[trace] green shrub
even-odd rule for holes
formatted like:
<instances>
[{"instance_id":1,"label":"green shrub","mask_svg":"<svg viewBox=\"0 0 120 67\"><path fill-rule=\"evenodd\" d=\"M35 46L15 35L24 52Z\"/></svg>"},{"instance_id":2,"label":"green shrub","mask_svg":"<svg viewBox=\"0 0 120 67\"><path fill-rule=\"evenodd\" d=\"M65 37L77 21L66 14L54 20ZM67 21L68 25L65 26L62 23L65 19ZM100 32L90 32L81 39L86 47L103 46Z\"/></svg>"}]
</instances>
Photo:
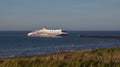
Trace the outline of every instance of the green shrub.
<instances>
[{"instance_id":1,"label":"green shrub","mask_svg":"<svg viewBox=\"0 0 120 67\"><path fill-rule=\"evenodd\" d=\"M53 54L45 54L33 56L17 57L9 58L5 58L0 60L0 67L120 67L120 48L102 48L100 49L87 50L79 51L63 51L57 52Z\"/></svg>"}]
</instances>

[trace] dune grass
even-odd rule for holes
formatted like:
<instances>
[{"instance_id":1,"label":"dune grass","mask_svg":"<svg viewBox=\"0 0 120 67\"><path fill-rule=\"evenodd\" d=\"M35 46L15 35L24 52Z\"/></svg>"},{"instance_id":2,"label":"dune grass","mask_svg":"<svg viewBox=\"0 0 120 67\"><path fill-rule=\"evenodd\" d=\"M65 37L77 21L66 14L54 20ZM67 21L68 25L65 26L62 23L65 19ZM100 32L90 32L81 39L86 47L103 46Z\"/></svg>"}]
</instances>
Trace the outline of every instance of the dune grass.
<instances>
[{"instance_id":1,"label":"dune grass","mask_svg":"<svg viewBox=\"0 0 120 67\"><path fill-rule=\"evenodd\" d=\"M0 59L0 67L120 67L120 48L102 48L100 49L84 50L77 50L65 51L61 51L51 54L44 54L32 56L25 56L19 57L15 57Z\"/></svg>"}]
</instances>

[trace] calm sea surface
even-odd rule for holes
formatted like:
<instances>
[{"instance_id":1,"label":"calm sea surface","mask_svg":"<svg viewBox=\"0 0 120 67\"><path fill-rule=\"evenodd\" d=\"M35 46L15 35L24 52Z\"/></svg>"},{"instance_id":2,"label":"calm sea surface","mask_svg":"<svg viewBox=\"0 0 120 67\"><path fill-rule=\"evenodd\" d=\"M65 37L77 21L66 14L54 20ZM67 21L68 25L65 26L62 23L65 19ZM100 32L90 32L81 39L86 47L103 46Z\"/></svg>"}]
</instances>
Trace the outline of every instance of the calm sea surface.
<instances>
[{"instance_id":1,"label":"calm sea surface","mask_svg":"<svg viewBox=\"0 0 120 67\"><path fill-rule=\"evenodd\" d=\"M31 31L0 31L0 57L13 56L29 55L41 53L50 53L54 52L58 50L69 50L73 49L77 50L78 49L82 50L84 49L101 48L107 48L116 47L120 47L120 40L119 38L115 39L114 37L114 39L110 38L80 38L80 35L86 34L87 35L119 35L120 37L120 31L68 31L69 35L69 36L64 37L60 38L45 38L41 37L43 38L37 37L29 37L28 38L27 33Z\"/></svg>"}]
</instances>

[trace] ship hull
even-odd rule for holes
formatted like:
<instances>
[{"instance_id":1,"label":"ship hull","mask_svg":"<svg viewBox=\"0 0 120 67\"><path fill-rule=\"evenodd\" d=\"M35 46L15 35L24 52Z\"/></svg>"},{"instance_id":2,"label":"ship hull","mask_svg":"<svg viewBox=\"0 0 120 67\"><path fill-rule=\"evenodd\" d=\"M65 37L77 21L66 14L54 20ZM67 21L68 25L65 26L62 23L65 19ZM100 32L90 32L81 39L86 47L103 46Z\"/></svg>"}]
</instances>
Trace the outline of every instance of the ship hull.
<instances>
[{"instance_id":1,"label":"ship hull","mask_svg":"<svg viewBox=\"0 0 120 67\"><path fill-rule=\"evenodd\" d=\"M68 36L68 33L60 34L53 33L55 34L51 33L53 34L49 33L43 33L45 34L38 33L40 34L32 34L27 36L34 37L59 37Z\"/></svg>"},{"instance_id":2,"label":"ship hull","mask_svg":"<svg viewBox=\"0 0 120 67\"><path fill-rule=\"evenodd\" d=\"M58 34L60 35L56 35L59 36L68 36L68 34Z\"/></svg>"}]
</instances>

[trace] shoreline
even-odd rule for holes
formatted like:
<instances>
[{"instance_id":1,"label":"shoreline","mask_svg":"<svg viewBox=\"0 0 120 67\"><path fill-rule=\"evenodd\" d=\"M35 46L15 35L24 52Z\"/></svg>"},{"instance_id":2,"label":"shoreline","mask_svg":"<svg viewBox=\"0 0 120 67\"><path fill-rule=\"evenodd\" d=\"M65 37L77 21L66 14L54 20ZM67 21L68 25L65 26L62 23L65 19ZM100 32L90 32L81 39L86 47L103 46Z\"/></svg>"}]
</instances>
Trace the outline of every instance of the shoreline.
<instances>
[{"instance_id":1,"label":"shoreline","mask_svg":"<svg viewBox=\"0 0 120 67\"><path fill-rule=\"evenodd\" d=\"M76 49L71 50L73 49L69 50L59 50L52 52L47 53L49 52L42 53L38 53L30 54L25 53L25 55L22 55L22 52L21 55L13 55L1 57L0 59L12 58L23 57L30 57L35 56L44 55L53 54L61 52L74 52L75 50L75 52L79 51L83 51L84 50ZM93 50L91 49L84 49L87 50Z\"/></svg>"},{"instance_id":2,"label":"shoreline","mask_svg":"<svg viewBox=\"0 0 120 67\"><path fill-rule=\"evenodd\" d=\"M31 57L43 55L49 55L59 53L63 52L61 53L72 52L78 52L83 51L81 52L86 51L92 51L96 50L109 49L120 49L120 47L116 47L110 48L112 47L108 48L98 48L84 49L77 49L63 50L58 50L53 52L49 52L48 54L48 52L42 53L37 53L29 54L25 53L25 55L21 53L21 55L13 55L1 57L0 59L13 58L26 57Z\"/></svg>"}]
</instances>

